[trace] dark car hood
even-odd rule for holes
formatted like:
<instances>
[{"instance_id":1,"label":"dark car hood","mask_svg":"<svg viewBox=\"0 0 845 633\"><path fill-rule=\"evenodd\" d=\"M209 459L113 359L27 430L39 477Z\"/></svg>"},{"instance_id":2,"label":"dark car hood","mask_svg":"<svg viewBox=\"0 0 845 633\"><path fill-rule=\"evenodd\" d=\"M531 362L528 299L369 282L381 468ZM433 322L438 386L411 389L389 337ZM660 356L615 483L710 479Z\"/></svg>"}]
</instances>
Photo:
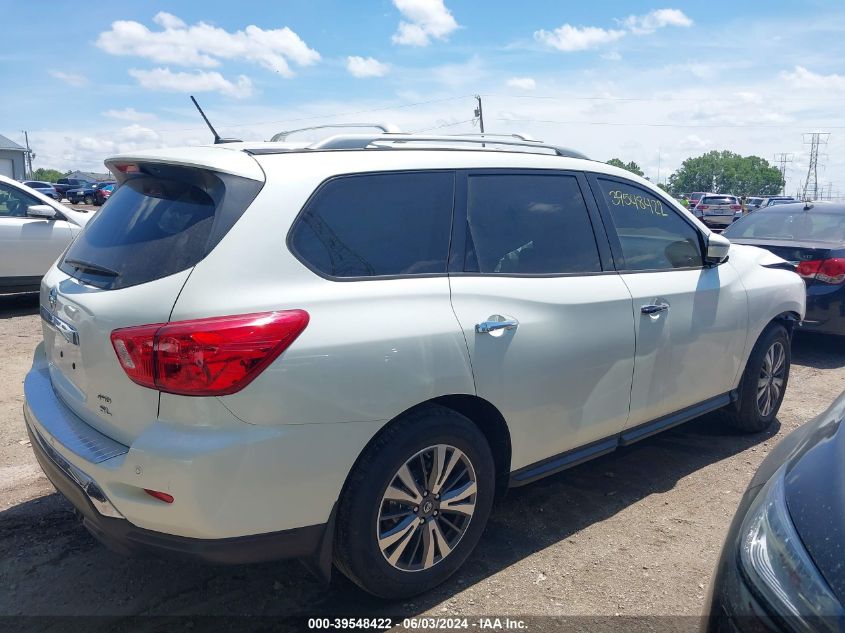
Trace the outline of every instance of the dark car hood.
<instances>
[{"instance_id":1,"label":"dark car hood","mask_svg":"<svg viewBox=\"0 0 845 633\"><path fill-rule=\"evenodd\" d=\"M819 569L841 602L845 605L845 429L842 424L845 413L845 391L829 409L805 426L809 427L804 440L789 460L786 473L786 500L793 523L804 545Z\"/></svg>"}]
</instances>

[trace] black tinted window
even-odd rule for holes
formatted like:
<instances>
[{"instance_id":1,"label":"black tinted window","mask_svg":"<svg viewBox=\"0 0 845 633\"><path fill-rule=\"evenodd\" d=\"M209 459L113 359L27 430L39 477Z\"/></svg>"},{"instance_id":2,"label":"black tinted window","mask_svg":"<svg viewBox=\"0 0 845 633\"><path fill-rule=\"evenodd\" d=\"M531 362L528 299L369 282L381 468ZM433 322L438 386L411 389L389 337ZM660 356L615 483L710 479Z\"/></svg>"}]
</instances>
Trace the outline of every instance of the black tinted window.
<instances>
[{"instance_id":1,"label":"black tinted window","mask_svg":"<svg viewBox=\"0 0 845 633\"><path fill-rule=\"evenodd\" d=\"M803 205L797 204L792 207L779 206L774 209L757 211L739 220L725 230L724 235L730 238L772 239L787 241L815 241L845 244L845 212L808 212L803 210Z\"/></svg>"},{"instance_id":2,"label":"black tinted window","mask_svg":"<svg viewBox=\"0 0 845 633\"><path fill-rule=\"evenodd\" d=\"M669 269L701 266L703 262L701 252L698 232L679 216L677 212L645 189L615 181L599 179L600 187L610 211L621 244L625 270Z\"/></svg>"},{"instance_id":3,"label":"black tinted window","mask_svg":"<svg viewBox=\"0 0 845 633\"><path fill-rule=\"evenodd\" d=\"M293 252L308 265L320 272L335 277L357 277L445 273L451 227L454 175L448 172L415 172L408 173L371 174L338 178L328 182L316 192L296 222L291 234L290 243Z\"/></svg>"},{"instance_id":4,"label":"black tinted window","mask_svg":"<svg viewBox=\"0 0 845 633\"><path fill-rule=\"evenodd\" d=\"M472 272L522 274L557 274L601 271L601 265L586 205L575 177L556 175L477 175L469 178L467 214L469 238L465 269Z\"/></svg>"},{"instance_id":5,"label":"black tinted window","mask_svg":"<svg viewBox=\"0 0 845 633\"><path fill-rule=\"evenodd\" d=\"M109 288L126 287L170 275L193 266L206 255L217 203L222 196L223 185L219 181L203 184L143 176L130 179L114 192L107 203L73 243L60 266L62 270L91 284Z\"/></svg>"}]
</instances>

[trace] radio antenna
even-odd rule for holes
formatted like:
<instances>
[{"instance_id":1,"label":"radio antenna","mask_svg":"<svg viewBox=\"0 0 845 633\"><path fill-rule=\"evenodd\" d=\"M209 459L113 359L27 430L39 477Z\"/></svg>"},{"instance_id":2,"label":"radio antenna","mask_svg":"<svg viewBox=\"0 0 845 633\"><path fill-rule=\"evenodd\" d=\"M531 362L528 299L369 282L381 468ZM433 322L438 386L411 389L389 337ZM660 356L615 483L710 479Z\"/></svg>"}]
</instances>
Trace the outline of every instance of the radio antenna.
<instances>
[{"instance_id":1,"label":"radio antenna","mask_svg":"<svg viewBox=\"0 0 845 633\"><path fill-rule=\"evenodd\" d=\"M214 139L214 144L218 144L234 142L240 142L240 139L228 138L221 138L207 117L195 98L191 94L190 98L213 135Z\"/></svg>"}]
</instances>

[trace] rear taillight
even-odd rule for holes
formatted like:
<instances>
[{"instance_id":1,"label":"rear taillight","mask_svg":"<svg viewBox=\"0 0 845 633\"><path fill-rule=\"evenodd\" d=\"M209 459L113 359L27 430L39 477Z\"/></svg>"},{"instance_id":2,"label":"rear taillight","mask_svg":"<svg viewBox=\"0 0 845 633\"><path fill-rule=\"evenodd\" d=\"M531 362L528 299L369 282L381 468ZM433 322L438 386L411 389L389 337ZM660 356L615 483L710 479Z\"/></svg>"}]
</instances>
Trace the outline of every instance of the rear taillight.
<instances>
[{"instance_id":1,"label":"rear taillight","mask_svg":"<svg viewBox=\"0 0 845 633\"><path fill-rule=\"evenodd\" d=\"M120 363L129 378L140 385L169 393L197 396L225 395L234 393L244 388L289 346L308 325L309 314L302 310L283 311L222 317L122 328L112 332L111 340Z\"/></svg>"},{"instance_id":2,"label":"rear taillight","mask_svg":"<svg viewBox=\"0 0 845 633\"><path fill-rule=\"evenodd\" d=\"M845 280L845 258L830 258L832 259L803 261L798 264L797 271L800 276L806 279L813 279L825 283L835 285L842 284Z\"/></svg>"},{"instance_id":3,"label":"rear taillight","mask_svg":"<svg viewBox=\"0 0 845 633\"><path fill-rule=\"evenodd\" d=\"M731 206L730 204L730 209L735 210L741 210L741 205L737 204L732 204Z\"/></svg>"},{"instance_id":4,"label":"rear taillight","mask_svg":"<svg viewBox=\"0 0 845 633\"><path fill-rule=\"evenodd\" d=\"M709 205L702 204L698 204L695 208L699 210L705 210L709 208Z\"/></svg>"}]
</instances>

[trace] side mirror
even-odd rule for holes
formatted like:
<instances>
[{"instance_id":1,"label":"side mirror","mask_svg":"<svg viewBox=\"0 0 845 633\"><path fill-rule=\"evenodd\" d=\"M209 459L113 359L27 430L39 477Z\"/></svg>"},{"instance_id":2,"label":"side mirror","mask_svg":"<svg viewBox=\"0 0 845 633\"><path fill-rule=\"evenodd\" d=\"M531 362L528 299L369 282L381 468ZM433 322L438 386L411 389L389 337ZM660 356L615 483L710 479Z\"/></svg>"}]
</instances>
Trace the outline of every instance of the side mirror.
<instances>
[{"instance_id":1,"label":"side mirror","mask_svg":"<svg viewBox=\"0 0 845 633\"><path fill-rule=\"evenodd\" d=\"M709 233L706 239L706 246L705 263L712 265L717 265L723 262L727 259L731 243L727 238L715 233Z\"/></svg>"},{"instance_id":2,"label":"side mirror","mask_svg":"<svg viewBox=\"0 0 845 633\"><path fill-rule=\"evenodd\" d=\"M57 214L56 210L50 206L45 204L43 205L32 205L27 208L27 216L32 217L50 219L54 219Z\"/></svg>"}]
</instances>

